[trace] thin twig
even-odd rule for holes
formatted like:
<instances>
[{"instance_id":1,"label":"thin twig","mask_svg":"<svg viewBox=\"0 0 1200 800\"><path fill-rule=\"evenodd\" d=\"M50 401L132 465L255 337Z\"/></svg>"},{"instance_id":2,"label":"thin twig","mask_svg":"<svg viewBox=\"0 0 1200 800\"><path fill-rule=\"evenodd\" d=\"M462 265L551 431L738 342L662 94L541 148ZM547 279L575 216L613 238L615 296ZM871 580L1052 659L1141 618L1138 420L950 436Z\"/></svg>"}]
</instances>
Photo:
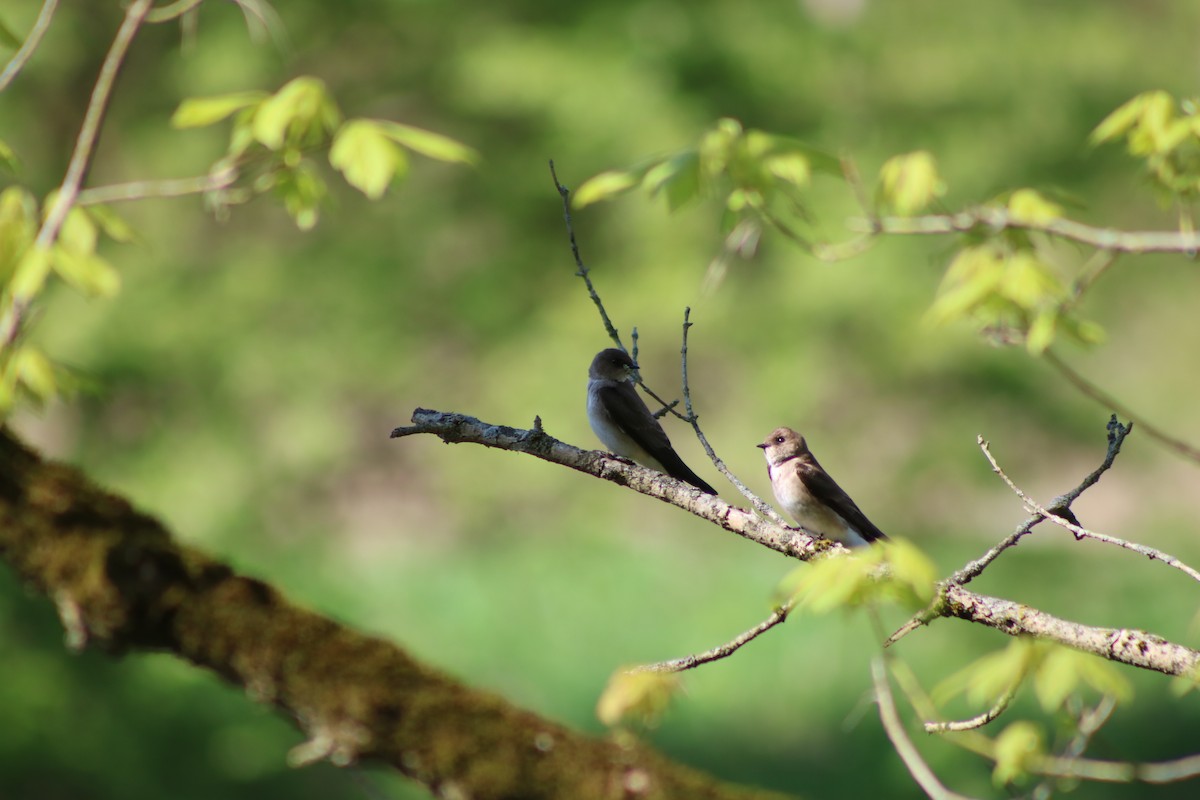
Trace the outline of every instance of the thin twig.
<instances>
[{"instance_id":1,"label":"thin twig","mask_svg":"<svg viewBox=\"0 0 1200 800\"><path fill-rule=\"evenodd\" d=\"M582 259L575 235L570 209L570 190L560 182L557 176L553 160L549 160L549 166L554 184L562 200L564 219L567 229L571 250L577 266L576 275L582 278L587 288L588 292L600 315L606 331L610 338L624 351L625 347L617 330L609 318L601 300L590 279L589 270Z\"/></svg>"},{"instance_id":2,"label":"thin twig","mask_svg":"<svg viewBox=\"0 0 1200 800\"><path fill-rule=\"evenodd\" d=\"M682 331L681 360L681 370L682 390L686 414L684 418L692 427L705 452L716 467L737 490L750 501L757 512L771 521L787 527L787 522L767 503L752 491L731 472L723 460L718 456L701 429L692 405L688 375L688 333L690 326L690 307L685 307Z\"/></svg>"},{"instance_id":3,"label":"thin twig","mask_svg":"<svg viewBox=\"0 0 1200 800\"><path fill-rule=\"evenodd\" d=\"M48 29L57 6L59 0L45 0L33 26L21 46L0 75L0 92L4 91L21 71L32 56Z\"/></svg>"},{"instance_id":4,"label":"thin twig","mask_svg":"<svg viewBox=\"0 0 1200 800\"><path fill-rule=\"evenodd\" d=\"M1053 351L1048 349L1043 354L1043 359L1053 367L1082 393L1109 409L1137 423L1149 436L1178 454L1200 464L1200 450L1193 446L1174 437L1135 414L1126 406L1097 386L1086 379L1059 358Z\"/></svg>"},{"instance_id":5,"label":"thin twig","mask_svg":"<svg viewBox=\"0 0 1200 800\"><path fill-rule=\"evenodd\" d=\"M177 0L172 4L151 10L146 16L146 23L156 24L171 21L180 17L199 6L205 0Z\"/></svg>"},{"instance_id":6,"label":"thin twig","mask_svg":"<svg viewBox=\"0 0 1200 800\"><path fill-rule=\"evenodd\" d=\"M884 646L889 647L915 630L942 616L945 608L945 587L955 585L962 586L977 577L1006 550L1014 546L1037 525L1047 518L1039 514L1033 514L1017 526L1015 530L977 559L966 564L939 584L939 590L929 606L915 615L884 641ZM1133 423L1122 425L1114 414L1107 424L1107 451L1103 462L1071 490L1054 498L1046 507L1056 515L1063 515L1076 522L1069 506L1086 490L1097 483L1103 473L1110 469L1126 437L1133 430Z\"/></svg>"},{"instance_id":7,"label":"thin twig","mask_svg":"<svg viewBox=\"0 0 1200 800\"><path fill-rule=\"evenodd\" d=\"M1096 484L1102 475L1112 467L1125 439L1133 429L1133 423L1122 425L1114 413L1107 424L1107 451L1102 463L1071 490L1053 499L1047 506L1054 516L1075 520L1069 506L1087 489ZM1005 550L1013 546L1034 527L1047 518L1040 514L1035 514L1017 526L1014 532L988 551L981 557L969 563L948 578L949 582L963 586L979 575Z\"/></svg>"},{"instance_id":8,"label":"thin twig","mask_svg":"<svg viewBox=\"0 0 1200 800\"><path fill-rule=\"evenodd\" d=\"M154 0L133 0L127 8L124 19L100 68L65 176L32 246L44 250L54 243L69 212L75 203L82 184L90 167L91 159L115 81L129 47ZM13 298L9 308L0 322L0 347L11 345L20 334L21 327L29 302L28 298Z\"/></svg>"},{"instance_id":9,"label":"thin twig","mask_svg":"<svg viewBox=\"0 0 1200 800\"><path fill-rule=\"evenodd\" d=\"M874 657L871 663L871 673L881 720L887 736L913 778L931 800L967 800L966 796L954 792L944 786L921 756L919 751L907 735L895 704L882 658Z\"/></svg>"},{"instance_id":10,"label":"thin twig","mask_svg":"<svg viewBox=\"0 0 1200 800\"><path fill-rule=\"evenodd\" d=\"M987 442L980 435L976 441L992 466L993 470L1025 504L1027 508L1051 522L1067 529L1075 534L1077 539L1088 538L1111 544L1135 552L1152 560L1158 560L1189 575L1192 579L1200 582L1200 572L1171 555L1150 547L1086 529L1043 507L1021 490L1009 477L999 465L991 453Z\"/></svg>"},{"instance_id":11,"label":"thin twig","mask_svg":"<svg viewBox=\"0 0 1200 800\"><path fill-rule=\"evenodd\" d=\"M236 167L230 166L206 175L188 178L138 181L95 187L81 190L78 194L76 204L81 206L155 198L170 198L217 191L228 188L234 184L239 176L239 171Z\"/></svg>"},{"instance_id":12,"label":"thin twig","mask_svg":"<svg viewBox=\"0 0 1200 800\"><path fill-rule=\"evenodd\" d=\"M1023 673L997 700L991 708L983 713L968 719L936 722L924 721L923 726L927 733L959 732L977 729L990 723L1000 716L1010 705L1024 677Z\"/></svg>"},{"instance_id":13,"label":"thin twig","mask_svg":"<svg viewBox=\"0 0 1200 800\"><path fill-rule=\"evenodd\" d=\"M666 661L637 666L628 670L633 673L647 672L672 673L685 671L701 665L725 658L731 655L743 646L772 628L784 622L794 607L796 600L792 599L785 604L772 612L770 616L756 626L744 632L728 642L704 652Z\"/></svg>"},{"instance_id":14,"label":"thin twig","mask_svg":"<svg viewBox=\"0 0 1200 800\"><path fill-rule=\"evenodd\" d=\"M570 189L559 182L553 160L549 160L549 166L554 184L562 200L564 217L571 249L577 268L576 275L582 278L589 294L598 311L607 334L620 349L630 353L631 357L636 363L637 357L637 329L632 330L632 350L627 350L616 328L608 315L603 303L590 278L590 271L583 262L576 239L570 209ZM686 422L686 417L675 410L676 401L666 401L646 385L639 373L634 372L635 380L647 394L660 404L659 416L664 413L669 413Z\"/></svg>"},{"instance_id":15,"label":"thin twig","mask_svg":"<svg viewBox=\"0 0 1200 800\"><path fill-rule=\"evenodd\" d=\"M1045 234L1087 245L1098 249L1124 253L1174 253L1189 254L1200 249L1200 234L1193 231L1120 231L1092 226L1065 218L1037 221L1013 216L1005 207L985 206L950 214L909 217L886 217L864 220L851 220L850 228L866 232L877 229L880 234L901 235L943 235L951 233L965 233L985 229L995 233L1013 229Z\"/></svg>"}]
</instances>

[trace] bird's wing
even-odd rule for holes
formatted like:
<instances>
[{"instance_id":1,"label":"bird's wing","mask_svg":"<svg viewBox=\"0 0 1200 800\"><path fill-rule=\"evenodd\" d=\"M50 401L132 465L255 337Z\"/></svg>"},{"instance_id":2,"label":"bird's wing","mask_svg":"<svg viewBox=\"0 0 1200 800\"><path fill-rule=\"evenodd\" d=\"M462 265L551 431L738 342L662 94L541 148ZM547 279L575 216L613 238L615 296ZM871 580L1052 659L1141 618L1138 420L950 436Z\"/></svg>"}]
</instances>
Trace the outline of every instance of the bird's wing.
<instances>
[{"instance_id":1,"label":"bird's wing","mask_svg":"<svg viewBox=\"0 0 1200 800\"><path fill-rule=\"evenodd\" d=\"M630 383L602 386L597 389L597 398L617 426L629 436L632 440L661 464L665 472L673 477L691 484L710 494L717 494L716 490L696 475L682 460L674 450L667 435Z\"/></svg>"},{"instance_id":2,"label":"bird's wing","mask_svg":"<svg viewBox=\"0 0 1200 800\"><path fill-rule=\"evenodd\" d=\"M660 462L664 459L660 457L664 452L673 452L669 439L642 399L637 394L632 385L627 383L612 383L597 388L597 398L614 423L641 447Z\"/></svg>"},{"instance_id":3,"label":"bird's wing","mask_svg":"<svg viewBox=\"0 0 1200 800\"><path fill-rule=\"evenodd\" d=\"M852 528L868 542L889 538L870 521L849 496L815 460L797 459L796 465L797 473L805 486L814 497L823 502L841 517Z\"/></svg>"}]
</instances>

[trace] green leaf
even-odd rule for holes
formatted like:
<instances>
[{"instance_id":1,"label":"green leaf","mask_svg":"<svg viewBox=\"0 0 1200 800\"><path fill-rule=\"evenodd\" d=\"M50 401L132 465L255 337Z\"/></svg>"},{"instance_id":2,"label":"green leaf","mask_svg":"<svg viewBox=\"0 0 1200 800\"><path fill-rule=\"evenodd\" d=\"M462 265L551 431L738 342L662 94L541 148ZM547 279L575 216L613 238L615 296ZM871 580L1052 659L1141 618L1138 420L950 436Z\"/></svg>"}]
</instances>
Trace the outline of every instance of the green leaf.
<instances>
[{"instance_id":1,"label":"green leaf","mask_svg":"<svg viewBox=\"0 0 1200 800\"><path fill-rule=\"evenodd\" d=\"M20 48L22 44L22 39L18 36L0 19L0 45L15 50Z\"/></svg>"},{"instance_id":2,"label":"green leaf","mask_svg":"<svg viewBox=\"0 0 1200 800\"><path fill-rule=\"evenodd\" d=\"M1046 308L1038 311L1029 327L1026 337L1026 348L1032 355L1041 355L1053 343L1058 321L1060 317L1057 308Z\"/></svg>"},{"instance_id":3,"label":"green leaf","mask_svg":"<svg viewBox=\"0 0 1200 800\"><path fill-rule=\"evenodd\" d=\"M1038 192L1032 189L1025 188L1015 191L1008 201L1008 208L1011 219L1021 224L1041 225L1061 217L1063 212L1062 207L1046 198Z\"/></svg>"},{"instance_id":4,"label":"green leaf","mask_svg":"<svg viewBox=\"0 0 1200 800\"><path fill-rule=\"evenodd\" d=\"M185 98L171 117L170 124L178 129L208 126L220 121L241 110L256 106L268 96L264 91L247 91L200 98Z\"/></svg>"},{"instance_id":5,"label":"green leaf","mask_svg":"<svg viewBox=\"0 0 1200 800\"><path fill-rule=\"evenodd\" d=\"M892 566L890 581L913 598L918 605L924 606L933 598L937 576L936 568L933 562L910 541L900 538L893 538L881 544L887 562Z\"/></svg>"},{"instance_id":6,"label":"green leaf","mask_svg":"<svg viewBox=\"0 0 1200 800\"><path fill-rule=\"evenodd\" d=\"M994 753L995 765L993 773L993 780L997 786L1007 785L1027 775L1034 762L1044 754L1043 736L1040 728L1032 722L1020 721L1011 724L996 738Z\"/></svg>"},{"instance_id":7,"label":"green leaf","mask_svg":"<svg viewBox=\"0 0 1200 800\"><path fill-rule=\"evenodd\" d=\"M968 702L976 706L991 706L1004 694L1009 691L1023 679L1039 653L1033 641L1026 639L1016 639L1002 650L985 655L943 680L934 691L934 701L940 704L961 693L965 693Z\"/></svg>"},{"instance_id":8,"label":"green leaf","mask_svg":"<svg viewBox=\"0 0 1200 800\"><path fill-rule=\"evenodd\" d=\"M298 146L316 143L325 132L333 130L338 124L340 115L328 94L323 82L315 78L302 76L294 79L286 84L272 96L262 101L253 116L252 127L255 140L272 150L281 150L285 143Z\"/></svg>"},{"instance_id":9,"label":"green leaf","mask_svg":"<svg viewBox=\"0 0 1200 800\"><path fill-rule=\"evenodd\" d=\"M445 162L473 165L479 162L480 157L477 151L449 137L423 129L388 121L376 121L383 133L402 146L429 158Z\"/></svg>"},{"instance_id":10,"label":"green leaf","mask_svg":"<svg viewBox=\"0 0 1200 800\"><path fill-rule=\"evenodd\" d=\"M628 719L633 718L645 725L654 725L666 709L671 699L681 689L681 683L677 675L669 673L645 672L632 672L622 669L612 675L597 704L596 713L599 720L606 726L613 727Z\"/></svg>"},{"instance_id":11,"label":"green leaf","mask_svg":"<svg viewBox=\"0 0 1200 800\"><path fill-rule=\"evenodd\" d=\"M114 267L107 261L94 253L88 252L78 252L62 246L57 246L51 249L51 262L55 271L69 284L85 295L97 297L111 297L120 290L120 277Z\"/></svg>"},{"instance_id":12,"label":"green leaf","mask_svg":"<svg viewBox=\"0 0 1200 800\"><path fill-rule=\"evenodd\" d=\"M28 248L24 253L17 265L9 287L10 294L16 300L24 301L32 298L40 292L51 269L51 258L50 249L34 245Z\"/></svg>"},{"instance_id":13,"label":"green leaf","mask_svg":"<svg viewBox=\"0 0 1200 800\"><path fill-rule=\"evenodd\" d=\"M7 281L13 273L21 257L33 242L38 227L36 199L26 190L13 186L0 191L0 285Z\"/></svg>"},{"instance_id":14,"label":"green leaf","mask_svg":"<svg viewBox=\"0 0 1200 800\"><path fill-rule=\"evenodd\" d=\"M326 193L326 185L307 163L302 162L296 168L280 170L277 174L273 189L282 198L286 210L301 230L309 230L315 226L319 218L319 206Z\"/></svg>"},{"instance_id":15,"label":"green leaf","mask_svg":"<svg viewBox=\"0 0 1200 800\"><path fill-rule=\"evenodd\" d=\"M1127 700L1132 694L1131 684L1112 665L1093 655L1058 646L1050 648L1034 673L1034 688L1040 704L1048 714L1062 707L1068 697L1077 691L1081 683L1085 683L1097 692L1122 700Z\"/></svg>"},{"instance_id":16,"label":"green leaf","mask_svg":"<svg viewBox=\"0 0 1200 800\"><path fill-rule=\"evenodd\" d=\"M1128 133L1128 149L1131 154L1142 156L1165 153L1171 149L1168 145L1169 131L1174 119L1174 100L1167 92L1158 91L1144 95L1137 122Z\"/></svg>"},{"instance_id":17,"label":"green leaf","mask_svg":"<svg viewBox=\"0 0 1200 800\"><path fill-rule=\"evenodd\" d=\"M999 292L1019 307L1034 312L1047 302L1057 301L1064 295L1064 289L1061 283L1045 264L1038 259L1031 251L1021 250L1009 256L1006 261L1002 280L999 287Z\"/></svg>"},{"instance_id":18,"label":"green leaf","mask_svg":"<svg viewBox=\"0 0 1200 800\"><path fill-rule=\"evenodd\" d=\"M927 324L940 325L962 318L975 310L986 300L994 295L1004 277L1004 265L993 246L987 244L965 248L959 252L949 266L941 284L934 302L926 313L925 320Z\"/></svg>"},{"instance_id":19,"label":"green leaf","mask_svg":"<svg viewBox=\"0 0 1200 800\"><path fill-rule=\"evenodd\" d=\"M329 155L330 164L342 172L348 182L373 200L381 197L398 172L402 176L407 167L407 159L402 150L389 137L384 134L377 123L367 120L353 120L344 124L335 135Z\"/></svg>"},{"instance_id":20,"label":"green leaf","mask_svg":"<svg viewBox=\"0 0 1200 800\"><path fill-rule=\"evenodd\" d=\"M81 207L73 207L67 214L61 227L57 241L58 247L77 254L89 254L95 252L98 236L98 230L91 218Z\"/></svg>"},{"instance_id":21,"label":"green leaf","mask_svg":"<svg viewBox=\"0 0 1200 800\"><path fill-rule=\"evenodd\" d=\"M674 211L699 195L700 186L699 156L695 151L684 151L661 161L646 172L641 184L652 196L662 191L666 194L669 209Z\"/></svg>"},{"instance_id":22,"label":"green leaf","mask_svg":"<svg viewBox=\"0 0 1200 800\"><path fill-rule=\"evenodd\" d=\"M574 192L573 203L575 207L580 209L598 201L606 200L628 191L639 184L645 171L638 172L625 170L610 170L598 174L587 180Z\"/></svg>"},{"instance_id":23,"label":"green leaf","mask_svg":"<svg viewBox=\"0 0 1200 800\"><path fill-rule=\"evenodd\" d=\"M1080 344L1089 345L1102 344L1106 339L1106 334L1104 328L1096 322L1071 316L1064 316L1059 321L1059 326L1065 334Z\"/></svg>"},{"instance_id":24,"label":"green leaf","mask_svg":"<svg viewBox=\"0 0 1200 800\"><path fill-rule=\"evenodd\" d=\"M902 215L914 214L924 208L935 198L944 194L945 186L939 177L933 155L926 151L917 151L912 153L895 156L886 162L880 170L880 187L881 199Z\"/></svg>"},{"instance_id":25,"label":"green leaf","mask_svg":"<svg viewBox=\"0 0 1200 800\"><path fill-rule=\"evenodd\" d=\"M778 178L799 188L804 188L809 184L812 172L809 160L802 154L795 152L791 152L769 156L763 161L768 172Z\"/></svg>"},{"instance_id":26,"label":"green leaf","mask_svg":"<svg viewBox=\"0 0 1200 800\"><path fill-rule=\"evenodd\" d=\"M1148 97L1157 94L1166 94L1162 92L1149 92L1135 96L1112 112L1094 129L1089 138L1093 146L1122 136L1136 124L1142 113L1142 109Z\"/></svg>"},{"instance_id":27,"label":"green leaf","mask_svg":"<svg viewBox=\"0 0 1200 800\"><path fill-rule=\"evenodd\" d=\"M4 141L0 139L0 168L11 175L15 175L19 167L19 161L14 150Z\"/></svg>"},{"instance_id":28,"label":"green leaf","mask_svg":"<svg viewBox=\"0 0 1200 800\"><path fill-rule=\"evenodd\" d=\"M848 556L823 558L791 572L781 581L774 594L776 608L794 596L799 607L818 614L849 606L861 605L870 595L869 588L874 579L873 572L879 560L872 551Z\"/></svg>"},{"instance_id":29,"label":"green leaf","mask_svg":"<svg viewBox=\"0 0 1200 800\"><path fill-rule=\"evenodd\" d=\"M32 347L23 347L15 354L12 367L20 384L40 403L44 403L52 399L58 392L58 385L53 366L43 353Z\"/></svg>"},{"instance_id":30,"label":"green leaf","mask_svg":"<svg viewBox=\"0 0 1200 800\"><path fill-rule=\"evenodd\" d=\"M85 207L85 211L100 228L106 236L115 241L125 243L133 242L137 239L137 235L130 225L107 205L98 204Z\"/></svg>"}]
</instances>

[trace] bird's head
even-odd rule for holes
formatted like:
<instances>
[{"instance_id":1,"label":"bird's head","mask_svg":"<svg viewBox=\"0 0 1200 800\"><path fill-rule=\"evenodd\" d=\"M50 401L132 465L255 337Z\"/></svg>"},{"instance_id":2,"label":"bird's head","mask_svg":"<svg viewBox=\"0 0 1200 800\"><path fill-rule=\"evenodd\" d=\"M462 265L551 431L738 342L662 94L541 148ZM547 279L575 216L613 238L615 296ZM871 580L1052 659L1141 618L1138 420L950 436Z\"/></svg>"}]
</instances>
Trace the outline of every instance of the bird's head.
<instances>
[{"instance_id":1,"label":"bird's head","mask_svg":"<svg viewBox=\"0 0 1200 800\"><path fill-rule=\"evenodd\" d=\"M626 352L616 348L608 348L597 354L591 364L589 371L589 378L596 379L623 381L632 380L638 366Z\"/></svg>"},{"instance_id":2,"label":"bird's head","mask_svg":"<svg viewBox=\"0 0 1200 800\"><path fill-rule=\"evenodd\" d=\"M778 463L790 457L809 451L804 437L794 430L787 427L780 427L775 430L761 443L756 446L762 449L768 462L773 464Z\"/></svg>"}]
</instances>

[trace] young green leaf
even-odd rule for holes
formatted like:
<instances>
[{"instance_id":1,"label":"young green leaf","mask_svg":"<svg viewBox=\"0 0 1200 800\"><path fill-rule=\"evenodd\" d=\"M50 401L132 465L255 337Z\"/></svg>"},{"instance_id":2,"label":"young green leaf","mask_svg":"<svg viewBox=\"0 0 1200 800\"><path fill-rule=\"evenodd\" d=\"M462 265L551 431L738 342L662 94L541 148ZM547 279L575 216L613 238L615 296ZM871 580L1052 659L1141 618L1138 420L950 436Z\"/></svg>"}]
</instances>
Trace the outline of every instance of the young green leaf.
<instances>
[{"instance_id":1,"label":"young green leaf","mask_svg":"<svg viewBox=\"0 0 1200 800\"><path fill-rule=\"evenodd\" d=\"M25 346L14 354L12 367L15 371L20 385L39 403L49 402L58 392L58 386L53 366L43 353L32 347Z\"/></svg>"},{"instance_id":2,"label":"young green leaf","mask_svg":"<svg viewBox=\"0 0 1200 800\"><path fill-rule=\"evenodd\" d=\"M995 740L993 780L997 786L1011 784L1027 775L1033 763L1044 754L1043 734L1038 726L1028 721L1021 721L1010 724Z\"/></svg>"},{"instance_id":3,"label":"young green leaf","mask_svg":"<svg viewBox=\"0 0 1200 800\"><path fill-rule=\"evenodd\" d=\"M55 272L69 284L85 295L96 297L111 297L120 290L120 276L109 262L92 252L78 252L60 245L51 249L51 262Z\"/></svg>"},{"instance_id":4,"label":"young green leaf","mask_svg":"<svg viewBox=\"0 0 1200 800\"><path fill-rule=\"evenodd\" d=\"M895 156L885 162L880 172L880 194L883 201L901 215L912 215L923 209L935 198L945 194L945 186L938 174L934 157L928 151L917 151L911 153Z\"/></svg>"},{"instance_id":5,"label":"young green leaf","mask_svg":"<svg viewBox=\"0 0 1200 800\"><path fill-rule=\"evenodd\" d=\"M1062 207L1046 198L1034 189L1024 188L1014 192L1007 203L1010 216L1015 222L1036 225L1044 224L1061 217L1063 212Z\"/></svg>"},{"instance_id":6,"label":"young green leaf","mask_svg":"<svg viewBox=\"0 0 1200 800\"><path fill-rule=\"evenodd\" d=\"M622 669L612 675L597 704L596 713L599 720L608 727L612 727L632 718L644 725L650 726L656 723L666 709L673 695L679 691L681 685L677 675L669 673L643 672L632 672Z\"/></svg>"},{"instance_id":7,"label":"young green leaf","mask_svg":"<svg viewBox=\"0 0 1200 800\"><path fill-rule=\"evenodd\" d=\"M170 124L177 129L207 126L218 122L243 109L251 108L257 105L267 97L267 93L260 91L248 91L200 98L186 98L179 106L171 117Z\"/></svg>"},{"instance_id":8,"label":"young green leaf","mask_svg":"<svg viewBox=\"0 0 1200 800\"><path fill-rule=\"evenodd\" d=\"M380 128L376 122L369 120L353 120L344 124L335 135L329 155L330 164L342 172L348 182L373 200L382 196L393 179L399 172L402 176L407 166L407 159L402 150Z\"/></svg>"},{"instance_id":9,"label":"young green leaf","mask_svg":"<svg viewBox=\"0 0 1200 800\"><path fill-rule=\"evenodd\" d=\"M621 170L610 170L598 174L587 180L577 188L573 197L573 204L578 210L599 201L606 200L628 191L638 185L645 171L640 172Z\"/></svg>"},{"instance_id":10,"label":"young green leaf","mask_svg":"<svg viewBox=\"0 0 1200 800\"><path fill-rule=\"evenodd\" d=\"M11 296L14 300L24 301L32 298L40 292L51 269L51 260L50 249L37 246L31 246L25 250L17 264L11 281L8 288Z\"/></svg>"},{"instance_id":11,"label":"young green leaf","mask_svg":"<svg viewBox=\"0 0 1200 800\"><path fill-rule=\"evenodd\" d=\"M378 121L377 123L384 134L403 147L432 159L445 162L472 165L478 163L480 157L477 151L449 137L423 129L388 121Z\"/></svg>"},{"instance_id":12,"label":"young green leaf","mask_svg":"<svg viewBox=\"0 0 1200 800\"><path fill-rule=\"evenodd\" d=\"M0 20L0 45L10 49L19 49L22 44L22 39L18 36L5 24L3 20Z\"/></svg>"},{"instance_id":13,"label":"young green leaf","mask_svg":"<svg viewBox=\"0 0 1200 800\"><path fill-rule=\"evenodd\" d=\"M299 145L315 140L326 132L334 130L340 120L340 116L322 81L311 77L298 77L287 83L276 93L263 101L254 114L252 128L255 140L272 150L281 150L286 142Z\"/></svg>"}]
</instances>

